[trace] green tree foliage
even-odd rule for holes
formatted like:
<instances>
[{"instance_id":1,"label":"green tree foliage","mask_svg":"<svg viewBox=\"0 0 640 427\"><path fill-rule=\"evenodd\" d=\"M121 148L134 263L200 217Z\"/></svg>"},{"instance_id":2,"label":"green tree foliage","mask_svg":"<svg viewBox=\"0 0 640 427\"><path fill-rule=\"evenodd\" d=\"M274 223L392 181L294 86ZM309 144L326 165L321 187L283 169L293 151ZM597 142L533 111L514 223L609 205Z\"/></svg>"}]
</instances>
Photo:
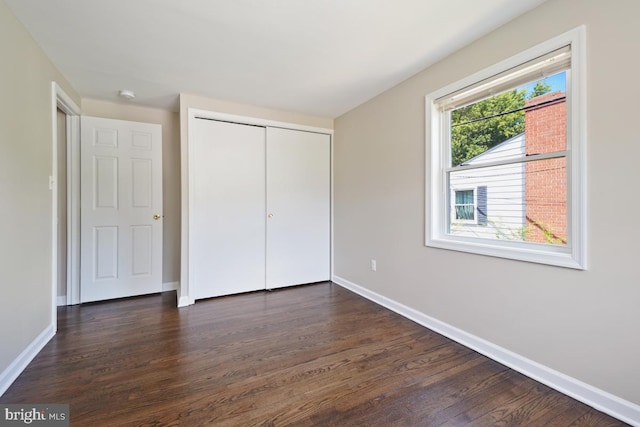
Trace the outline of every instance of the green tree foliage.
<instances>
[{"instance_id":1,"label":"green tree foliage","mask_svg":"<svg viewBox=\"0 0 640 427\"><path fill-rule=\"evenodd\" d=\"M538 81L535 85L531 92L528 96L529 99L548 93L551 91L551 86L546 83L542 81Z\"/></svg>"},{"instance_id":2,"label":"green tree foliage","mask_svg":"<svg viewBox=\"0 0 640 427\"><path fill-rule=\"evenodd\" d=\"M515 89L486 99L452 111L451 120L452 165L457 166L501 143L523 132L525 128L524 124L525 114L524 110L512 112L523 108L526 100L550 92L552 87L542 81L538 81L527 97L526 89Z\"/></svg>"},{"instance_id":3,"label":"green tree foliage","mask_svg":"<svg viewBox=\"0 0 640 427\"><path fill-rule=\"evenodd\" d=\"M524 110L507 114L503 113L523 108L525 104L526 90L522 89L515 89L458 109L451 112L452 165L457 166L514 136L524 132Z\"/></svg>"}]
</instances>

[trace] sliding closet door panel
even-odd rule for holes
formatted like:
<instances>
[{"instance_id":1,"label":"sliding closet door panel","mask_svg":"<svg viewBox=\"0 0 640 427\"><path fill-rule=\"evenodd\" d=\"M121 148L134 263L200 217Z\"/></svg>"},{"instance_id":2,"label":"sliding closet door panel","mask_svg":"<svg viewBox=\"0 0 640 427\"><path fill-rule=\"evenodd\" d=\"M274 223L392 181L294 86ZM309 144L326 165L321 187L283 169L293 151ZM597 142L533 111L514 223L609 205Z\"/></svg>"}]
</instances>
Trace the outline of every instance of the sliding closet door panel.
<instances>
[{"instance_id":1,"label":"sliding closet door panel","mask_svg":"<svg viewBox=\"0 0 640 427\"><path fill-rule=\"evenodd\" d=\"M191 182L190 231L190 281L193 285L196 299L265 289L265 128L202 119L198 119L190 159Z\"/></svg>"},{"instance_id":2,"label":"sliding closet door panel","mask_svg":"<svg viewBox=\"0 0 640 427\"><path fill-rule=\"evenodd\" d=\"M330 135L275 128L267 128L267 270L266 287L270 289L285 286L323 281L330 279Z\"/></svg>"}]
</instances>

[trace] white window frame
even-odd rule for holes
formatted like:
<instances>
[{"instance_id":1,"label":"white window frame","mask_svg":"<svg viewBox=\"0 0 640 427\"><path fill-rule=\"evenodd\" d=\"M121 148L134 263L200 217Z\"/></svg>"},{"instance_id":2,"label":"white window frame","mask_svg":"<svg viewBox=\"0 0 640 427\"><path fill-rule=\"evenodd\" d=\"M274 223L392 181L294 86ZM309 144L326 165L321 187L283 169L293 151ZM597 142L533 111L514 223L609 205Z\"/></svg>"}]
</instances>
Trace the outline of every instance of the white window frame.
<instances>
[{"instance_id":1,"label":"white window frame","mask_svg":"<svg viewBox=\"0 0 640 427\"><path fill-rule=\"evenodd\" d=\"M426 96L426 190L426 246L577 269L586 269L586 201L586 78L585 43L586 31L584 26L580 26L443 88ZM567 143L566 152L568 181L567 194L568 245L554 245L530 242L500 240L450 235L447 229L450 218L449 196L450 189L447 184L447 170L450 160L450 144L447 125L446 112L441 111L436 101L463 89L477 84L568 45L571 45L571 64L567 76Z\"/></svg>"}]
</instances>

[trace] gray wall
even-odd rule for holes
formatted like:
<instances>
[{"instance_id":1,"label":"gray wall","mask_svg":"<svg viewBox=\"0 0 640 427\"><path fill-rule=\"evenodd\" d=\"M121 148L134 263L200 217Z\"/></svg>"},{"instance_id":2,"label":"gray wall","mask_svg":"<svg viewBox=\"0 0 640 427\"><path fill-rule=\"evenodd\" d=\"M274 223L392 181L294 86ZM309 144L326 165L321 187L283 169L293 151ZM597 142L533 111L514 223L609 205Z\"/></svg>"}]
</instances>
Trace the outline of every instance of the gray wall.
<instances>
[{"instance_id":1,"label":"gray wall","mask_svg":"<svg viewBox=\"0 0 640 427\"><path fill-rule=\"evenodd\" d=\"M51 324L54 293L52 275L52 194L48 186L48 178L52 173L52 129L51 82L56 81L79 106L81 100L17 20L4 2L0 1L0 123L0 283L2 294L0 301L0 374Z\"/></svg>"},{"instance_id":2,"label":"gray wall","mask_svg":"<svg viewBox=\"0 0 640 427\"><path fill-rule=\"evenodd\" d=\"M638 54L640 3L636 0L550 0L544 4L335 120L334 184L335 188L335 272L338 276L528 358L632 402L640 405L640 340L637 333L640 326L640 281L635 267L639 256L640 229L633 221L640 205L633 183L640 183L640 146L634 124L638 121L640 90L637 82L640 59ZM425 95L583 23L587 26L588 144L588 271L580 271L424 247L425 193L425 155ZM370 270L369 259L377 259L377 273Z\"/></svg>"}]
</instances>

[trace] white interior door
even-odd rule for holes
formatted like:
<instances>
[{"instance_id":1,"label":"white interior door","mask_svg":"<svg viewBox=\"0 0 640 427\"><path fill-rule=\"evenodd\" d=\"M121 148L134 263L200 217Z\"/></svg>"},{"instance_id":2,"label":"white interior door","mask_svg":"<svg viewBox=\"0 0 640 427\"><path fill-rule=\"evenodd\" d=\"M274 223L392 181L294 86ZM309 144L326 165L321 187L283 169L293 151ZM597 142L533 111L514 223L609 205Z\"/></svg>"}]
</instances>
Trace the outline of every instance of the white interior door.
<instances>
[{"instance_id":1,"label":"white interior door","mask_svg":"<svg viewBox=\"0 0 640 427\"><path fill-rule=\"evenodd\" d=\"M330 276L330 135L277 128L267 128L267 228L266 287L270 289L286 286L329 280Z\"/></svg>"},{"instance_id":2,"label":"white interior door","mask_svg":"<svg viewBox=\"0 0 640 427\"><path fill-rule=\"evenodd\" d=\"M159 292L162 288L162 148L161 125L131 122L83 116L81 122L81 301L86 302Z\"/></svg>"},{"instance_id":3,"label":"white interior door","mask_svg":"<svg viewBox=\"0 0 640 427\"><path fill-rule=\"evenodd\" d=\"M189 243L189 280L195 299L205 298L257 290L265 288L265 129L261 127L201 119L196 119L189 149L190 194Z\"/></svg>"}]
</instances>

